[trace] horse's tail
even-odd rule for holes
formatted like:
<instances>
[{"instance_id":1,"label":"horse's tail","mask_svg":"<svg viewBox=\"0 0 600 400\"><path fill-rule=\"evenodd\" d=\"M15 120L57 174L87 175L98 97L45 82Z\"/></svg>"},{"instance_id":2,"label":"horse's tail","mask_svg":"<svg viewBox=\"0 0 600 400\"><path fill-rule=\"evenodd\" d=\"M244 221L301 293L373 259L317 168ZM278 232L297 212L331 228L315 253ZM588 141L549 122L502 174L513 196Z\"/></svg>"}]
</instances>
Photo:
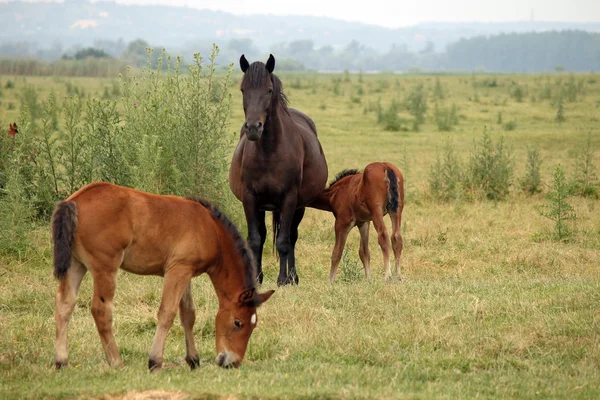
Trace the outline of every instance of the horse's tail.
<instances>
[{"instance_id":1,"label":"horse's tail","mask_svg":"<svg viewBox=\"0 0 600 400\"><path fill-rule=\"evenodd\" d=\"M54 273L55 277L61 280L65 277L71 264L72 252L75 232L77 225L77 210L76 203L69 201L60 201L54 210L52 222L54 253Z\"/></svg>"},{"instance_id":2,"label":"horse's tail","mask_svg":"<svg viewBox=\"0 0 600 400\"><path fill-rule=\"evenodd\" d=\"M279 253L276 250L276 240L279 232L280 226L280 214L281 213L273 211L272 214L273 235L273 248L272 250L274 254L277 254L277 258L279 257Z\"/></svg>"},{"instance_id":3,"label":"horse's tail","mask_svg":"<svg viewBox=\"0 0 600 400\"><path fill-rule=\"evenodd\" d=\"M392 168L388 167L386 169L386 177L388 182L387 205L387 211L391 213L392 212L397 212L399 205L399 199L398 178L396 174Z\"/></svg>"}]
</instances>

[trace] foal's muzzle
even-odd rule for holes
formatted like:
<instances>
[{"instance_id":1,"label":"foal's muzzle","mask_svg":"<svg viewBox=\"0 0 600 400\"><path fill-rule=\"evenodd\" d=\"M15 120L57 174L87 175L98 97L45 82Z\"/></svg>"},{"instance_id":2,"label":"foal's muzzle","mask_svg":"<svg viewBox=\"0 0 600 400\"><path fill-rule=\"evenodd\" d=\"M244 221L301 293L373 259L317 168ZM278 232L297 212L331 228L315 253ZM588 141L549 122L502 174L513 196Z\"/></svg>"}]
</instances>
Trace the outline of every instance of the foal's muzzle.
<instances>
[{"instance_id":1,"label":"foal's muzzle","mask_svg":"<svg viewBox=\"0 0 600 400\"><path fill-rule=\"evenodd\" d=\"M246 121L244 125L244 129L246 133L247 138L252 141L256 141L256 140L260 139L261 136L263 131L264 126L262 122L260 121Z\"/></svg>"},{"instance_id":2,"label":"foal's muzzle","mask_svg":"<svg viewBox=\"0 0 600 400\"><path fill-rule=\"evenodd\" d=\"M241 362L241 360L238 355L232 352L228 351L224 351L216 356L216 361L218 365L224 368L238 368Z\"/></svg>"}]
</instances>

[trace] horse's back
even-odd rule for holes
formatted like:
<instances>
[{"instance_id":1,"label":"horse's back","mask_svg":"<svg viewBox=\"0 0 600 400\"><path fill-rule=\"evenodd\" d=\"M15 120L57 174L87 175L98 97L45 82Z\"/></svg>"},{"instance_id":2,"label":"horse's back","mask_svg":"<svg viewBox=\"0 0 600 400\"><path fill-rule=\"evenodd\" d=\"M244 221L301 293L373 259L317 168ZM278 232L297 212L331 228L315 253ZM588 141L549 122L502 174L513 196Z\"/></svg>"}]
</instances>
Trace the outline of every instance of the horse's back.
<instances>
[{"instance_id":1,"label":"horse's back","mask_svg":"<svg viewBox=\"0 0 600 400\"><path fill-rule=\"evenodd\" d=\"M328 172L327 164L322 147L317 135L316 125L312 119L302 112L295 109L290 108L289 111L291 118L296 125L302 139L304 151L304 156L302 174L302 184L300 190L300 201L303 205L307 204L325 188L327 180Z\"/></svg>"},{"instance_id":2,"label":"horse's back","mask_svg":"<svg viewBox=\"0 0 600 400\"><path fill-rule=\"evenodd\" d=\"M77 204L77 224L75 246L75 254L83 258L100 255L108 260L115 257L122 257L122 269L139 274L151 274L162 275L165 265L175 262L193 262L200 258L210 258L215 255L207 254L206 248L215 240L214 223L208 211L197 202L174 196L161 196L106 183L94 183L83 188L67 199Z\"/></svg>"},{"instance_id":3,"label":"horse's back","mask_svg":"<svg viewBox=\"0 0 600 400\"><path fill-rule=\"evenodd\" d=\"M316 125L310 117L304 113L296 109L290 108L288 110L293 121L298 125L307 129L311 132L317 137L317 130Z\"/></svg>"}]
</instances>

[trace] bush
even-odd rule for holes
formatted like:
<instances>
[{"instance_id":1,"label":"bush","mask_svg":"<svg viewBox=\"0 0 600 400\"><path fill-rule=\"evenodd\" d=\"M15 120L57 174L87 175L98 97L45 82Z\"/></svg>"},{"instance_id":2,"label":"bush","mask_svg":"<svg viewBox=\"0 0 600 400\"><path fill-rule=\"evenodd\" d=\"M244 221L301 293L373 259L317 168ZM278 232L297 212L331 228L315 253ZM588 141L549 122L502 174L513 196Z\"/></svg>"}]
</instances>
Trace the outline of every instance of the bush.
<instances>
[{"instance_id":1,"label":"bush","mask_svg":"<svg viewBox=\"0 0 600 400\"><path fill-rule=\"evenodd\" d=\"M429 183L431 195L437 200L446 201L459 199L462 189L461 185L462 173L460 163L456 155L455 150L449 138L444 145L443 161L440 157L439 151L436 155L436 160L435 164L431 166L430 170Z\"/></svg>"},{"instance_id":2,"label":"bush","mask_svg":"<svg viewBox=\"0 0 600 400\"><path fill-rule=\"evenodd\" d=\"M465 179L465 185L473 193L479 193L486 198L492 200L502 200L508 196L514 169L514 164L511 152L504 144L504 137L501 137L495 145L490 134L485 128L480 143L474 143L473 149L470 156L469 165Z\"/></svg>"},{"instance_id":3,"label":"bush","mask_svg":"<svg viewBox=\"0 0 600 400\"><path fill-rule=\"evenodd\" d=\"M537 208L540 215L548 218L555 222L555 238L561 240L569 236L570 232L566 223L568 221L573 221L577 218L573 207L569 204L567 200L569 196L569 186L562 166L559 164L555 169L553 176L553 181L551 189L547 196L550 203Z\"/></svg>"},{"instance_id":4,"label":"bush","mask_svg":"<svg viewBox=\"0 0 600 400\"><path fill-rule=\"evenodd\" d=\"M414 87L411 93L407 96L405 104L406 104L406 107L410 114L414 116L413 127L413 131L418 131L420 125L424 123L425 119L425 115L427 111L427 96L422 83Z\"/></svg>"},{"instance_id":5,"label":"bush","mask_svg":"<svg viewBox=\"0 0 600 400\"><path fill-rule=\"evenodd\" d=\"M167 72L162 71L162 55L156 70L144 70L135 78L128 73L122 78L123 96L121 109L115 101L85 100L76 95L66 100L61 109L52 95L43 105L39 123L34 126L29 115L25 113L19 122L20 130L11 159L11 171L15 171L26 202L32 204L38 216L49 217L56 201L65 198L80 187L90 182L102 180L161 194L190 195L202 195L222 205L232 199L227 183L228 149L234 137L228 130L227 120L229 115L231 98L226 89L232 67L221 81L214 78L215 60L217 47L205 66L197 53L187 74L181 74L178 61L167 60ZM55 117L61 110L64 114L64 125L56 127L54 123Z\"/></svg>"},{"instance_id":6,"label":"bush","mask_svg":"<svg viewBox=\"0 0 600 400\"><path fill-rule=\"evenodd\" d=\"M459 120L457 114L457 109L454 103L450 109L440 107L436 101L434 108L434 118L437 125L439 131L451 131L454 126L458 124Z\"/></svg>"},{"instance_id":7,"label":"bush","mask_svg":"<svg viewBox=\"0 0 600 400\"><path fill-rule=\"evenodd\" d=\"M512 131L516 129L517 127L517 123L516 119L512 119L514 120L511 120L502 125L503 129L506 131Z\"/></svg>"},{"instance_id":8,"label":"bush","mask_svg":"<svg viewBox=\"0 0 600 400\"><path fill-rule=\"evenodd\" d=\"M521 188L523 191L531 195L532 195L541 191L541 185L540 168L542 163L539 150L537 147L531 147L527 146L527 156L526 171L523 177L520 182Z\"/></svg>"},{"instance_id":9,"label":"bush","mask_svg":"<svg viewBox=\"0 0 600 400\"><path fill-rule=\"evenodd\" d=\"M571 194L590 197L599 197L599 191L600 183L596 174L596 168L593 163L594 155L594 150L591 143L591 133L590 131L586 141L578 144L575 159L575 171L570 190Z\"/></svg>"}]
</instances>

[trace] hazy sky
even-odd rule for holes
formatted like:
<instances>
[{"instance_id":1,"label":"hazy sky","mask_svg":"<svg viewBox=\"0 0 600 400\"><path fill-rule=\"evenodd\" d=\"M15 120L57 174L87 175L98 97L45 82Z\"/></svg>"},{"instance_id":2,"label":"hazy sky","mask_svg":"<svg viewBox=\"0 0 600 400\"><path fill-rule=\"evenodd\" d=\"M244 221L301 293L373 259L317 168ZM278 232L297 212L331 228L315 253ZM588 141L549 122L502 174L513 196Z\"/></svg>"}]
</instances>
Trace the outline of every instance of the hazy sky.
<instances>
[{"instance_id":1,"label":"hazy sky","mask_svg":"<svg viewBox=\"0 0 600 400\"><path fill-rule=\"evenodd\" d=\"M141 4L166 4L224 11L237 14L309 15L333 17L340 19L393 27L412 25L422 22L439 21L462 22L481 21L517 21L530 20L533 9L533 19L539 21L588 22L600 22L600 0L451 0L416 0L410 1L388 0L369 0L365 1L351 0L305 0L299 1L271 0L117 0L118 3Z\"/></svg>"}]
</instances>

